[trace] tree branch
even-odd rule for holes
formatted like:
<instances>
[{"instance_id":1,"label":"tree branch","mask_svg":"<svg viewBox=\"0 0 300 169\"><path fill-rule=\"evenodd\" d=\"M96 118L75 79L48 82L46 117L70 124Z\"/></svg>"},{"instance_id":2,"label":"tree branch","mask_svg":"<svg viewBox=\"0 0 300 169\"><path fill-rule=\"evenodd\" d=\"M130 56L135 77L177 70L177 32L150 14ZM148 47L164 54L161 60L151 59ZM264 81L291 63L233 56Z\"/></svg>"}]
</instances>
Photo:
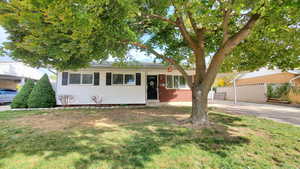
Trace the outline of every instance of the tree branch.
<instances>
[{"instance_id":1,"label":"tree branch","mask_svg":"<svg viewBox=\"0 0 300 169\"><path fill-rule=\"evenodd\" d=\"M214 55L212 60L206 73L206 77L203 83L204 83L204 86L208 86L210 87L212 83L213 83L219 68L223 61L225 56L231 52L235 47L249 35L251 30L255 25L261 16L260 14L254 14L248 21L241 30L234 35L226 41Z\"/></svg>"},{"instance_id":2,"label":"tree branch","mask_svg":"<svg viewBox=\"0 0 300 169\"><path fill-rule=\"evenodd\" d=\"M146 15L147 18L154 18L159 19L163 21L167 22L173 25L177 26L176 22L173 21L169 19L159 15L155 14L149 14L151 15Z\"/></svg>"},{"instance_id":3,"label":"tree branch","mask_svg":"<svg viewBox=\"0 0 300 169\"><path fill-rule=\"evenodd\" d=\"M200 34L199 29L197 26L197 24L193 17L191 12L188 11L187 14L189 18L189 20L195 33L196 34L198 39L200 38Z\"/></svg>"},{"instance_id":4,"label":"tree branch","mask_svg":"<svg viewBox=\"0 0 300 169\"><path fill-rule=\"evenodd\" d=\"M229 34L229 27L230 15L230 11L228 10L224 10L223 22L222 24L223 32L223 36L222 45L224 45L227 40L228 40L230 35Z\"/></svg>"},{"instance_id":5,"label":"tree branch","mask_svg":"<svg viewBox=\"0 0 300 169\"><path fill-rule=\"evenodd\" d=\"M52 73L55 74L58 72L51 70L53 69L48 68L47 70Z\"/></svg>"},{"instance_id":6,"label":"tree branch","mask_svg":"<svg viewBox=\"0 0 300 169\"><path fill-rule=\"evenodd\" d=\"M148 51L156 56L173 65L174 65L177 70L183 75L187 82L190 88L192 88L193 85L191 80L190 79L188 74L184 69L184 68L179 65L176 61L171 58L167 57L164 55L160 54L153 49L145 45L138 42L136 42L124 41L127 43L137 47Z\"/></svg>"},{"instance_id":7,"label":"tree branch","mask_svg":"<svg viewBox=\"0 0 300 169\"><path fill-rule=\"evenodd\" d=\"M190 48L191 47L193 50L196 49L196 45L197 46L195 42L190 35L186 28L183 20L181 16L179 17L177 17L177 22L176 20L177 26L178 26L182 36L183 36L183 37L187 42Z\"/></svg>"}]
</instances>

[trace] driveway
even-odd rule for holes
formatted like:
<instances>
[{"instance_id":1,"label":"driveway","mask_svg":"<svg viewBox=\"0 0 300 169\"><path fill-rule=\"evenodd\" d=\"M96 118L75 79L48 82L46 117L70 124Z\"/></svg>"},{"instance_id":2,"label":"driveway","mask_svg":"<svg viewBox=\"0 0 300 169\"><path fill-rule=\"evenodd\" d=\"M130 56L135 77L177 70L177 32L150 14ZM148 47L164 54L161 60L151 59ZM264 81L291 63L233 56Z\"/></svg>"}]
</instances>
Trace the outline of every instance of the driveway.
<instances>
[{"instance_id":1,"label":"driveway","mask_svg":"<svg viewBox=\"0 0 300 169\"><path fill-rule=\"evenodd\" d=\"M10 106L8 105L0 105L0 112L3 111L10 110Z\"/></svg>"},{"instance_id":2,"label":"driveway","mask_svg":"<svg viewBox=\"0 0 300 169\"><path fill-rule=\"evenodd\" d=\"M242 114L255 115L255 116L274 120L279 122L283 122L293 124L299 126L300 126L300 108L291 107L275 105L265 104L248 103L244 102L239 102L236 104L230 101L213 101L215 102L209 104L210 106L218 108L223 109L226 111L237 114Z\"/></svg>"}]
</instances>

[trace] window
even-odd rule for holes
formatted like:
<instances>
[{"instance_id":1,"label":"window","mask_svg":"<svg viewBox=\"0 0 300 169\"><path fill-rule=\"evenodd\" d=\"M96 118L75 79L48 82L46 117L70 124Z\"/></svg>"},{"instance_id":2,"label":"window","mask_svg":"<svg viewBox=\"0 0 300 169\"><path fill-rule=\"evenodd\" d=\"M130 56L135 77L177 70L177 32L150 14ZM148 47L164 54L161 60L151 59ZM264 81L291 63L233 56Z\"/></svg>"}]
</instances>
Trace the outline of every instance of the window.
<instances>
[{"instance_id":1,"label":"window","mask_svg":"<svg viewBox=\"0 0 300 169\"><path fill-rule=\"evenodd\" d=\"M174 80L174 88L179 88L179 76L173 76Z\"/></svg>"},{"instance_id":2,"label":"window","mask_svg":"<svg viewBox=\"0 0 300 169\"><path fill-rule=\"evenodd\" d=\"M125 84L132 85L136 84L135 83L135 78L133 74L125 74Z\"/></svg>"},{"instance_id":3,"label":"window","mask_svg":"<svg viewBox=\"0 0 300 169\"><path fill-rule=\"evenodd\" d=\"M173 76L167 76L167 88L173 88Z\"/></svg>"},{"instance_id":4,"label":"window","mask_svg":"<svg viewBox=\"0 0 300 169\"><path fill-rule=\"evenodd\" d=\"M82 74L82 84L92 84L93 82L93 74Z\"/></svg>"},{"instance_id":5,"label":"window","mask_svg":"<svg viewBox=\"0 0 300 169\"><path fill-rule=\"evenodd\" d=\"M185 79L183 76L180 76L179 83L179 88L187 88L188 87Z\"/></svg>"},{"instance_id":6,"label":"window","mask_svg":"<svg viewBox=\"0 0 300 169\"><path fill-rule=\"evenodd\" d=\"M113 84L118 85L135 85L135 75L133 74L113 74L112 79Z\"/></svg>"},{"instance_id":7,"label":"window","mask_svg":"<svg viewBox=\"0 0 300 169\"><path fill-rule=\"evenodd\" d=\"M84 73L86 74L76 73L70 73L69 80L69 84L92 84L93 82L93 74L88 74Z\"/></svg>"},{"instance_id":8,"label":"window","mask_svg":"<svg viewBox=\"0 0 300 169\"><path fill-rule=\"evenodd\" d=\"M76 73L71 73L70 76L69 83L72 84L80 84L81 82L81 74L78 73L74 74Z\"/></svg>"},{"instance_id":9,"label":"window","mask_svg":"<svg viewBox=\"0 0 300 169\"><path fill-rule=\"evenodd\" d=\"M123 74L113 74L113 84L123 84Z\"/></svg>"},{"instance_id":10,"label":"window","mask_svg":"<svg viewBox=\"0 0 300 169\"><path fill-rule=\"evenodd\" d=\"M171 88L176 89L183 89L188 87L186 81L183 76L179 76L167 75L167 86L166 84L167 88L173 89Z\"/></svg>"}]
</instances>

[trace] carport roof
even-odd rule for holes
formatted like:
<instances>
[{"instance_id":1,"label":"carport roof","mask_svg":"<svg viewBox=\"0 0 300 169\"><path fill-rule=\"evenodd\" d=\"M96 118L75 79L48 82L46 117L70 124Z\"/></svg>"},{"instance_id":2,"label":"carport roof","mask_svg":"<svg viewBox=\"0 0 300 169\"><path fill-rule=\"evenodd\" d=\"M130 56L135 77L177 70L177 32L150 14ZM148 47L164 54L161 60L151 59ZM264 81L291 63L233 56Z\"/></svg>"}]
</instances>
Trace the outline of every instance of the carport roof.
<instances>
[{"instance_id":1,"label":"carport roof","mask_svg":"<svg viewBox=\"0 0 300 169\"><path fill-rule=\"evenodd\" d=\"M10 78L15 78L15 80L17 80L21 78L27 78L31 79L36 80L40 79L43 75L43 72L39 71L39 70L28 66L21 62L0 62L0 76Z\"/></svg>"}]
</instances>

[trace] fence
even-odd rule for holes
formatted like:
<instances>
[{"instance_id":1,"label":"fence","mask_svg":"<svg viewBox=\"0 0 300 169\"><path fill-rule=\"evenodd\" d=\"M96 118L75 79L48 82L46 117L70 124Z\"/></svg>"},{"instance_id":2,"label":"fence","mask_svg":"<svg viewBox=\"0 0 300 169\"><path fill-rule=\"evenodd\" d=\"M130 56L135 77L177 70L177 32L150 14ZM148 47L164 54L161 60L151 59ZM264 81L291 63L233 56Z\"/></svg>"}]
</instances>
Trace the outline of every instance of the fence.
<instances>
[{"instance_id":1,"label":"fence","mask_svg":"<svg viewBox=\"0 0 300 169\"><path fill-rule=\"evenodd\" d=\"M257 85L253 85L237 86L236 89L237 101L256 102L265 102L267 101L266 92L267 91L266 86L265 84L255 84ZM234 100L235 98L235 91L234 87L221 87L217 88L217 93L223 93L225 96L225 100Z\"/></svg>"}]
</instances>

